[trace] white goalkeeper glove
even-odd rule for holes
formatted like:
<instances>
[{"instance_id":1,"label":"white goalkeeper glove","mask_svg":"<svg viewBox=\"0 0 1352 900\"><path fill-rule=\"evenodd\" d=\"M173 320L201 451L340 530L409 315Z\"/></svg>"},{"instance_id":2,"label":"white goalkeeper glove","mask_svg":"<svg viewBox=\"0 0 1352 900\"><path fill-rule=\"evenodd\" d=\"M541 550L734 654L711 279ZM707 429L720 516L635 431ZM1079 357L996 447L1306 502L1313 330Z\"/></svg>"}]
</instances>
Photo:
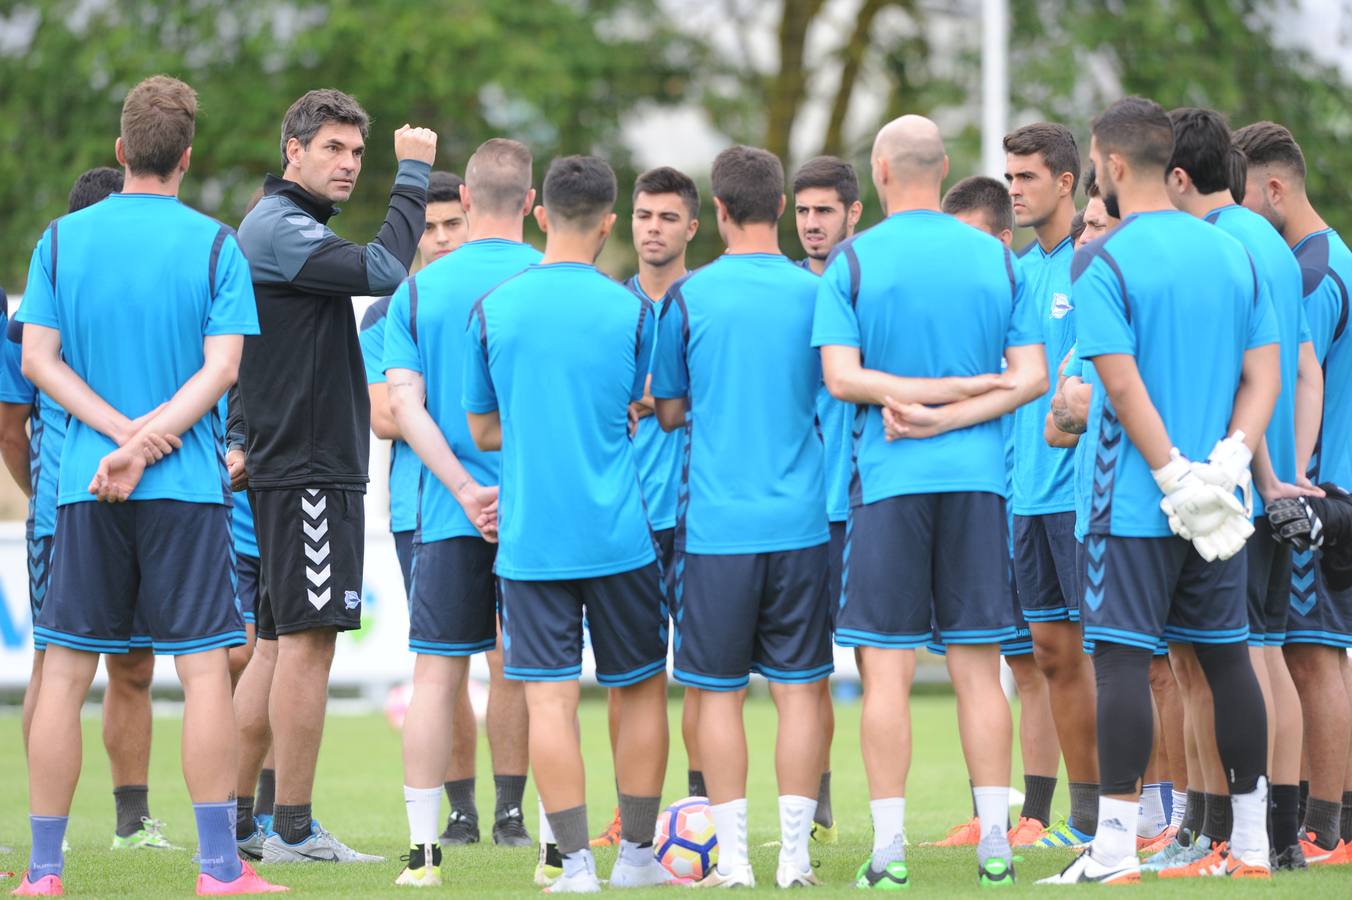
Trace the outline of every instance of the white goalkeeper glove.
<instances>
[{"instance_id":1,"label":"white goalkeeper glove","mask_svg":"<svg viewBox=\"0 0 1352 900\"><path fill-rule=\"evenodd\" d=\"M1171 452L1170 463L1151 472L1164 496L1160 507L1168 518L1171 530L1180 537L1191 542L1205 560L1227 559L1239 552L1254 528L1242 506L1233 493L1198 476L1196 466L1174 448Z\"/></svg>"},{"instance_id":2,"label":"white goalkeeper glove","mask_svg":"<svg viewBox=\"0 0 1352 900\"><path fill-rule=\"evenodd\" d=\"M1242 431L1238 431L1216 443L1206 463L1192 463L1193 471L1199 478L1232 494L1237 490L1243 490L1243 508L1246 515L1252 518L1252 482L1251 471L1252 453L1243 442L1245 436Z\"/></svg>"}]
</instances>

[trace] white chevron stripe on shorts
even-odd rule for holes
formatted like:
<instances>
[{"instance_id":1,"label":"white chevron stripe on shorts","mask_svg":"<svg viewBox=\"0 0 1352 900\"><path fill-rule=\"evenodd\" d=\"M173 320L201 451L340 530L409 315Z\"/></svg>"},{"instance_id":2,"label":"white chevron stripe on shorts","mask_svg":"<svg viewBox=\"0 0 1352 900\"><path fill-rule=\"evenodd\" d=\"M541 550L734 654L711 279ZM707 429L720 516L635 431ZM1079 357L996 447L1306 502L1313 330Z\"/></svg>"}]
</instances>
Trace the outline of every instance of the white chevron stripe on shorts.
<instances>
[{"instance_id":1,"label":"white chevron stripe on shorts","mask_svg":"<svg viewBox=\"0 0 1352 900\"><path fill-rule=\"evenodd\" d=\"M302 529L304 536L304 551L308 561L306 567L308 601L319 611L331 600L331 566L325 563L331 552L328 539L327 498L320 495L318 489L306 489L300 500L302 515Z\"/></svg>"}]
</instances>

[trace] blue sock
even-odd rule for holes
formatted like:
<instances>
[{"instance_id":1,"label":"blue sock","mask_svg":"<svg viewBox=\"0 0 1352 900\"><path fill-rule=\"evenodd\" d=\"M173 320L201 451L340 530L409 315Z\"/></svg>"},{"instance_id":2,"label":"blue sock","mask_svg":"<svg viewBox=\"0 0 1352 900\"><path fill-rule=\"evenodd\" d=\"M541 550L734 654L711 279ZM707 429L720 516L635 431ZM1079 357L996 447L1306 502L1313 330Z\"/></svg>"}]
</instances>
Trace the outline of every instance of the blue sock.
<instances>
[{"instance_id":1,"label":"blue sock","mask_svg":"<svg viewBox=\"0 0 1352 900\"><path fill-rule=\"evenodd\" d=\"M222 882L232 881L240 876L242 869L235 837L235 821L236 803L232 800L221 803L206 803L193 805L197 825L201 871Z\"/></svg>"},{"instance_id":2,"label":"blue sock","mask_svg":"<svg viewBox=\"0 0 1352 900\"><path fill-rule=\"evenodd\" d=\"M33 883L48 875L61 876L64 865L63 843L69 817L42 816L30 815L32 845L28 873L28 880Z\"/></svg>"}]
</instances>

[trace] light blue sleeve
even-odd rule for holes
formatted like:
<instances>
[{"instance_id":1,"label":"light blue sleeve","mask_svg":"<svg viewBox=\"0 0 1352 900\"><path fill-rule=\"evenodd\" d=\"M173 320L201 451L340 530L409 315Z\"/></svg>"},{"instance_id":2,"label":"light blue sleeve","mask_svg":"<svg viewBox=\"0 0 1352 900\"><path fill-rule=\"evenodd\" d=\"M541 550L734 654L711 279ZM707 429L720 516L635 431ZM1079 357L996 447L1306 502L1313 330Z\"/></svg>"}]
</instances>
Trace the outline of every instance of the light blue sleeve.
<instances>
[{"instance_id":1,"label":"light blue sleeve","mask_svg":"<svg viewBox=\"0 0 1352 900\"><path fill-rule=\"evenodd\" d=\"M1332 279L1325 276L1320 281L1317 287L1304 298L1304 308L1308 330L1317 356L1321 364L1326 360L1341 313L1341 295Z\"/></svg>"},{"instance_id":2,"label":"light blue sleeve","mask_svg":"<svg viewBox=\"0 0 1352 900\"><path fill-rule=\"evenodd\" d=\"M1022 268L1005 250L1010 262L1013 281L1013 303L1009 327L1006 338L1006 347L1023 346L1044 343L1043 315L1035 298L1031 296ZM1048 360L1049 365L1059 365L1060 360Z\"/></svg>"},{"instance_id":3,"label":"light blue sleeve","mask_svg":"<svg viewBox=\"0 0 1352 900\"><path fill-rule=\"evenodd\" d=\"M385 339L388 314L384 316L372 316L369 322L364 320L359 331L359 344L361 349L367 385L386 382L384 367Z\"/></svg>"},{"instance_id":4,"label":"light blue sleeve","mask_svg":"<svg viewBox=\"0 0 1352 900\"><path fill-rule=\"evenodd\" d=\"M37 244L32 256L21 305L14 318L21 323L38 325L59 330L60 324L52 282L50 241L52 229L49 227Z\"/></svg>"},{"instance_id":5,"label":"light blue sleeve","mask_svg":"<svg viewBox=\"0 0 1352 900\"><path fill-rule=\"evenodd\" d=\"M382 362L377 367L380 371L380 381L385 381L388 369L397 368L423 373L424 369L417 345L412 337L411 310L409 283L407 279L396 291L391 300L383 325L383 341Z\"/></svg>"},{"instance_id":6,"label":"light blue sleeve","mask_svg":"<svg viewBox=\"0 0 1352 900\"><path fill-rule=\"evenodd\" d=\"M672 399L686 397L689 391L689 375L684 336L686 324L686 308L682 302L678 302L674 296L670 295L663 305L658 327L657 350L653 357L652 376L652 393L655 398Z\"/></svg>"},{"instance_id":7,"label":"light blue sleeve","mask_svg":"<svg viewBox=\"0 0 1352 900\"><path fill-rule=\"evenodd\" d=\"M1299 308L1298 344L1309 342L1313 340L1309 322L1306 313L1303 301Z\"/></svg>"},{"instance_id":8,"label":"light blue sleeve","mask_svg":"<svg viewBox=\"0 0 1352 900\"><path fill-rule=\"evenodd\" d=\"M1064 376L1068 378L1073 377L1078 377L1083 378L1083 373L1084 369L1083 362L1078 353L1078 345L1072 347L1069 357L1063 370Z\"/></svg>"},{"instance_id":9,"label":"light blue sleeve","mask_svg":"<svg viewBox=\"0 0 1352 900\"><path fill-rule=\"evenodd\" d=\"M856 286L852 282L851 268L844 252L837 252L820 279L815 307L811 342L814 347L833 345L860 347L861 342L859 325L853 300Z\"/></svg>"},{"instance_id":10,"label":"light blue sleeve","mask_svg":"<svg viewBox=\"0 0 1352 900\"><path fill-rule=\"evenodd\" d=\"M36 400L36 389L23 375L21 369L22 346L21 342L22 324L16 320L5 322L4 311L0 309L0 402L26 405L30 405Z\"/></svg>"},{"instance_id":11,"label":"light blue sleeve","mask_svg":"<svg viewBox=\"0 0 1352 900\"><path fill-rule=\"evenodd\" d=\"M1077 252L1072 273L1073 295L1076 299L1077 335L1077 352L1083 358L1088 359L1105 354L1125 354L1135 356L1137 352L1137 338L1129 320L1121 283L1114 270L1105 259L1106 251L1092 244Z\"/></svg>"},{"instance_id":12,"label":"light blue sleeve","mask_svg":"<svg viewBox=\"0 0 1352 900\"><path fill-rule=\"evenodd\" d=\"M1250 349L1260 346L1280 343L1280 333L1274 306L1269 288L1266 281L1256 281L1257 294L1251 316L1249 332L1245 349Z\"/></svg>"},{"instance_id":13,"label":"light blue sleeve","mask_svg":"<svg viewBox=\"0 0 1352 900\"><path fill-rule=\"evenodd\" d=\"M212 300L204 335L259 335L257 307L248 264L233 235L228 235L222 244L215 274L214 296Z\"/></svg>"},{"instance_id":14,"label":"light blue sleeve","mask_svg":"<svg viewBox=\"0 0 1352 900\"><path fill-rule=\"evenodd\" d=\"M465 337L463 377L462 405L467 412L479 414L492 412L498 409L498 400L492 380L488 358L487 341L481 330L482 326L479 314L471 314Z\"/></svg>"},{"instance_id":15,"label":"light blue sleeve","mask_svg":"<svg viewBox=\"0 0 1352 900\"><path fill-rule=\"evenodd\" d=\"M657 312L646 298L639 299L643 323L636 352L635 380L631 393L631 401L637 401L643 397L657 342L657 326L654 320L658 317Z\"/></svg>"}]
</instances>

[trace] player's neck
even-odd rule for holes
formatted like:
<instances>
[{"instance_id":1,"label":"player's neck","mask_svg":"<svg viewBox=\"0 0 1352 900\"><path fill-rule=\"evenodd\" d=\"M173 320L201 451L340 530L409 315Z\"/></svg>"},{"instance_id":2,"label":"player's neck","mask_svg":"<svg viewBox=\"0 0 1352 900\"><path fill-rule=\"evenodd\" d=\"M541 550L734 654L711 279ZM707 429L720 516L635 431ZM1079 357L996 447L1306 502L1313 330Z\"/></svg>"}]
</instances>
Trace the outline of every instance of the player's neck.
<instances>
[{"instance_id":1,"label":"player's neck","mask_svg":"<svg viewBox=\"0 0 1352 900\"><path fill-rule=\"evenodd\" d=\"M129 172L125 175L122 190L118 193L129 194L144 194L177 197L182 175L176 172L165 181L154 175L133 175Z\"/></svg>"},{"instance_id":2,"label":"player's neck","mask_svg":"<svg viewBox=\"0 0 1352 900\"><path fill-rule=\"evenodd\" d=\"M826 267L827 258L808 257L807 263L809 270L818 276L823 275Z\"/></svg>"},{"instance_id":3,"label":"player's neck","mask_svg":"<svg viewBox=\"0 0 1352 900\"><path fill-rule=\"evenodd\" d=\"M749 223L741 226L730 224L725 226L723 235L726 245L726 253L731 255L744 254L780 254L777 225L773 223Z\"/></svg>"},{"instance_id":4,"label":"player's neck","mask_svg":"<svg viewBox=\"0 0 1352 900\"><path fill-rule=\"evenodd\" d=\"M920 210L940 212L940 194L939 185L896 184L887 186L883 199L884 210L888 216L903 212Z\"/></svg>"},{"instance_id":5,"label":"player's neck","mask_svg":"<svg viewBox=\"0 0 1352 900\"><path fill-rule=\"evenodd\" d=\"M1234 205L1234 200L1231 191L1227 188L1207 194L1194 194L1182 199L1181 204L1184 211L1199 218L1204 218L1211 213L1217 210Z\"/></svg>"},{"instance_id":6,"label":"player's neck","mask_svg":"<svg viewBox=\"0 0 1352 900\"><path fill-rule=\"evenodd\" d=\"M685 258L683 254L665 265L659 266L648 264L640 261L637 277L638 286L647 297L654 300L659 300L665 297L672 284L687 274Z\"/></svg>"},{"instance_id":7,"label":"player's neck","mask_svg":"<svg viewBox=\"0 0 1352 900\"><path fill-rule=\"evenodd\" d=\"M1285 227L1282 234L1289 246L1294 247L1310 234L1328 228L1327 224L1309 202L1307 196L1287 194Z\"/></svg>"},{"instance_id":8,"label":"player's neck","mask_svg":"<svg viewBox=\"0 0 1352 900\"><path fill-rule=\"evenodd\" d=\"M1123 180L1117 184L1117 198L1120 211L1123 219L1130 215L1140 213L1170 210L1176 210L1162 177L1141 180Z\"/></svg>"},{"instance_id":9,"label":"player's neck","mask_svg":"<svg viewBox=\"0 0 1352 900\"><path fill-rule=\"evenodd\" d=\"M524 221L520 216L502 217L488 216L478 217L470 216L468 221L467 240L472 241L496 239L519 243L523 241Z\"/></svg>"},{"instance_id":10,"label":"player's neck","mask_svg":"<svg viewBox=\"0 0 1352 900\"><path fill-rule=\"evenodd\" d=\"M576 263L590 266L594 265L600 249L597 242L597 234L591 231L581 232L555 228L546 233L546 247L540 263L546 265L565 263Z\"/></svg>"},{"instance_id":11,"label":"player's neck","mask_svg":"<svg viewBox=\"0 0 1352 900\"><path fill-rule=\"evenodd\" d=\"M1069 236L1075 212L1073 199L1068 198L1066 202L1059 203L1052 215L1034 229L1037 240L1044 252L1049 252L1054 249Z\"/></svg>"}]
</instances>

